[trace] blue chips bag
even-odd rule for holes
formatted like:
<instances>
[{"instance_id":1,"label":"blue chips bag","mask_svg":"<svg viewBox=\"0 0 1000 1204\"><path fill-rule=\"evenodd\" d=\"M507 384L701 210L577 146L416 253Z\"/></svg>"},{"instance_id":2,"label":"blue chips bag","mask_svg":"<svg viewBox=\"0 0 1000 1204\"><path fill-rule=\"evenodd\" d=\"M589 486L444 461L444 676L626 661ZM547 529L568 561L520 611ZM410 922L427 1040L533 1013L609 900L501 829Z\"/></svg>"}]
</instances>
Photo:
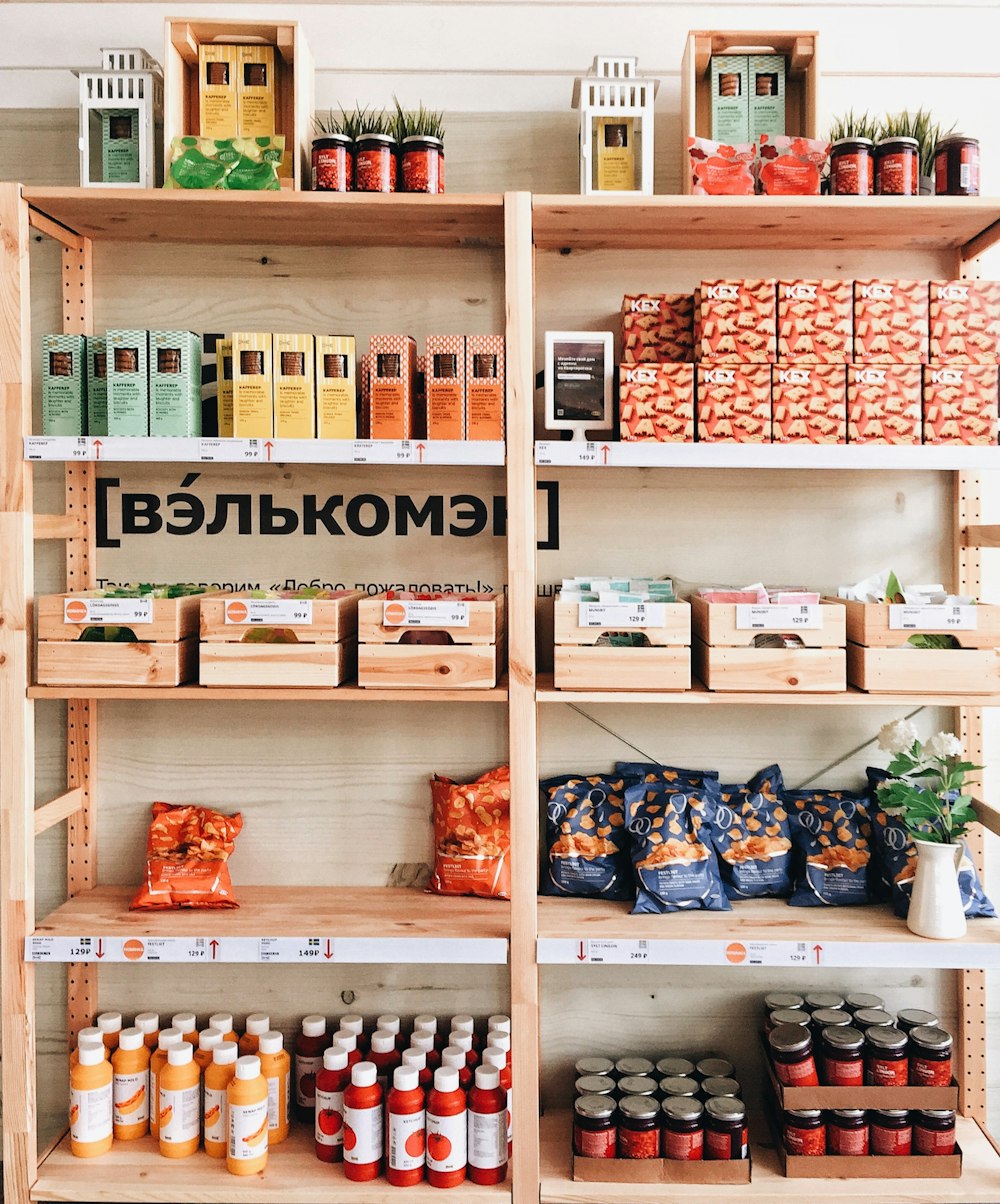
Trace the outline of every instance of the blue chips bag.
<instances>
[{"instance_id":1,"label":"blue chips bag","mask_svg":"<svg viewBox=\"0 0 1000 1204\"><path fill-rule=\"evenodd\" d=\"M635 783L627 788L625 794L626 818L637 891L633 914L670 912L689 909L730 910L731 906L723 889L711 832L712 820L719 801L718 781L708 780L699 785L680 785L662 780ZM686 771L676 771L681 778Z\"/></svg>"},{"instance_id":2,"label":"blue chips bag","mask_svg":"<svg viewBox=\"0 0 1000 1204\"><path fill-rule=\"evenodd\" d=\"M785 791L783 797L790 821L792 839L795 849L795 889L789 901L792 906L844 906L872 903L871 827L866 794L847 790L805 790Z\"/></svg>"},{"instance_id":3,"label":"blue chips bag","mask_svg":"<svg viewBox=\"0 0 1000 1204\"><path fill-rule=\"evenodd\" d=\"M699 786L707 780L718 780L719 774L713 770L691 770L647 762L616 762L616 773L627 778L641 779L647 782L660 781L677 784L679 786Z\"/></svg>"},{"instance_id":4,"label":"blue chips bag","mask_svg":"<svg viewBox=\"0 0 1000 1204\"><path fill-rule=\"evenodd\" d=\"M546 812L548 863L542 868L541 893L548 895L592 896L618 900L632 900L635 894L625 831L624 791L626 782L623 776L596 774L555 778L541 783L541 793Z\"/></svg>"},{"instance_id":5,"label":"blue chips bag","mask_svg":"<svg viewBox=\"0 0 1000 1204\"><path fill-rule=\"evenodd\" d=\"M724 889L730 899L789 896L793 890L791 828L782 797L783 782L780 767L773 765L761 771L745 785L719 785L720 795L712 826L712 836L718 855Z\"/></svg>"}]
</instances>

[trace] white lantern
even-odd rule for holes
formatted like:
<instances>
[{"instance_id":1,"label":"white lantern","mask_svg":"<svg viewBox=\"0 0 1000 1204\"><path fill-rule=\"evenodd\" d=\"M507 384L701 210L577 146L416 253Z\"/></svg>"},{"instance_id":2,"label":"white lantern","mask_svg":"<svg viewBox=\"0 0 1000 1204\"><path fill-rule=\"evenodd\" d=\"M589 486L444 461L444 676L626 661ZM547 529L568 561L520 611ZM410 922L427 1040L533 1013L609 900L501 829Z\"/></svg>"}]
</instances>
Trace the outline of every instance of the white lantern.
<instances>
[{"instance_id":1,"label":"white lantern","mask_svg":"<svg viewBox=\"0 0 1000 1204\"><path fill-rule=\"evenodd\" d=\"M157 151L163 119L163 79L159 64L140 48L102 49L102 66L100 70L81 69L76 72L80 87L80 177L82 186L154 188L157 182L160 157Z\"/></svg>"},{"instance_id":2,"label":"white lantern","mask_svg":"<svg viewBox=\"0 0 1000 1204\"><path fill-rule=\"evenodd\" d=\"M636 57L596 56L590 74L574 82L573 107L580 109L580 169L581 193L612 192L635 195L653 195L654 100L660 81L639 76Z\"/></svg>"}]
</instances>

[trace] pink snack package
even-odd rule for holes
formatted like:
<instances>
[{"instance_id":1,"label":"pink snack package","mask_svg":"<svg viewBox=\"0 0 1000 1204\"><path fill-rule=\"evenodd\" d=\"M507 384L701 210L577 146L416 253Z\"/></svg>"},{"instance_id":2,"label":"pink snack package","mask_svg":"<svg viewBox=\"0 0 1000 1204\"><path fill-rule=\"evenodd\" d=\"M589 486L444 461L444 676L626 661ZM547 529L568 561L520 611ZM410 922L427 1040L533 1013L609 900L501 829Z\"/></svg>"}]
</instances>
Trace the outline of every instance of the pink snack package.
<instances>
[{"instance_id":1,"label":"pink snack package","mask_svg":"<svg viewBox=\"0 0 1000 1204\"><path fill-rule=\"evenodd\" d=\"M761 192L768 195L819 195L822 176L829 156L830 145L828 141L769 134L760 135L760 153L757 162L757 173Z\"/></svg>"},{"instance_id":2,"label":"pink snack package","mask_svg":"<svg viewBox=\"0 0 1000 1204\"><path fill-rule=\"evenodd\" d=\"M688 150L692 176L692 194L697 195L753 195L755 191L753 168L756 154L755 144L724 144L697 137L688 137Z\"/></svg>"}]
</instances>

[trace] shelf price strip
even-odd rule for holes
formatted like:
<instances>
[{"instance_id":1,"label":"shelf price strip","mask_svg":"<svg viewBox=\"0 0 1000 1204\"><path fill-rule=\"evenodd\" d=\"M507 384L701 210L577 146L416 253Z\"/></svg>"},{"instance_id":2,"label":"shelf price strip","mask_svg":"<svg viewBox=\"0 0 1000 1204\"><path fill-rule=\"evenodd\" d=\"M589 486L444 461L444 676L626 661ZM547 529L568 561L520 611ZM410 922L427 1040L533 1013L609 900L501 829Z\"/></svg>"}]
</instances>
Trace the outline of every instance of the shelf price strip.
<instances>
[{"instance_id":1,"label":"shelf price strip","mask_svg":"<svg viewBox=\"0 0 1000 1204\"><path fill-rule=\"evenodd\" d=\"M897 630L927 632L944 632L956 630L976 630L978 617L976 605L920 605L890 604L889 609L889 630Z\"/></svg>"}]
</instances>

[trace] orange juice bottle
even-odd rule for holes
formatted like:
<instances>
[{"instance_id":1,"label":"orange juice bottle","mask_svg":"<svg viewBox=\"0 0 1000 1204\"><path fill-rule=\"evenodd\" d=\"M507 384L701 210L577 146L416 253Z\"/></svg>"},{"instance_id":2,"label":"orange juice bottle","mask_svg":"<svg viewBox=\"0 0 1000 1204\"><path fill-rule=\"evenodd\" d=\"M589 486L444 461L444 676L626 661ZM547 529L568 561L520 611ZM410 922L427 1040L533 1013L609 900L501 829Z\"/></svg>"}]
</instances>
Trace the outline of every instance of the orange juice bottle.
<instances>
[{"instance_id":1,"label":"orange juice bottle","mask_svg":"<svg viewBox=\"0 0 1000 1204\"><path fill-rule=\"evenodd\" d=\"M150 1052L145 1044L143 1033L136 1027L121 1029L118 1047L111 1058L113 1074L113 1133L115 1140L128 1141L145 1136L149 1127L149 1070Z\"/></svg>"},{"instance_id":2,"label":"orange juice bottle","mask_svg":"<svg viewBox=\"0 0 1000 1204\"><path fill-rule=\"evenodd\" d=\"M249 1055L237 1059L235 1075L227 1087L228 1129L227 1170L236 1175L251 1175L262 1171L267 1164L269 1123L268 1114L268 1086L261 1072L261 1062L257 1056Z\"/></svg>"},{"instance_id":3,"label":"orange juice bottle","mask_svg":"<svg viewBox=\"0 0 1000 1204\"><path fill-rule=\"evenodd\" d=\"M235 1042L222 1042L214 1048L212 1062L204 1072L203 1119L204 1145L206 1153L215 1158L225 1158L228 1150L228 1113L226 1089L235 1075L238 1047Z\"/></svg>"},{"instance_id":4,"label":"orange juice bottle","mask_svg":"<svg viewBox=\"0 0 1000 1204\"><path fill-rule=\"evenodd\" d=\"M199 1032L197 1048L195 1048L193 1056L203 1075L213 1059L213 1051L224 1041L224 1034L216 1029L209 1028Z\"/></svg>"},{"instance_id":5,"label":"orange juice bottle","mask_svg":"<svg viewBox=\"0 0 1000 1204\"><path fill-rule=\"evenodd\" d=\"M229 1042L238 1042L238 1035L235 1033L233 1015L229 1013L215 1013L209 1017L208 1026L211 1029L215 1029L223 1033L223 1040Z\"/></svg>"},{"instance_id":6,"label":"orange juice bottle","mask_svg":"<svg viewBox=\"0 0 1000 1204\"><path fill-rule=\"evenodd\" d=\"M112 1116L112 1067L107 1061L103 1041L101 1045L86 1043L78 1052L78 1062L71 1070L69 1120L72 1154L85 1158L96 1157L109 1151L112 1144L113 1123Z\"/></svg>"},{"instance_id":7,"label":"orange juice bottle","mask_svg":"<svg viewBox=\"0 0 1000 1204\"><path fill-rule=\"evenodd\" d=\"M159 1017L157 1013L149 1012L143 1012L135 1016L134 1024L144 1035L145 1044L151 1053L158 1047Z\"/></svg>"},{"instance_id":8,"label":"orange juice bottle","mask_svg":"<svg viewBox=\"0 0 1000 1204\"><path fill-rule=\"evenodd\" d=\"M201 1129L201 1077L198 1065L193 1058L193 1049L189 1042L183 1042L167 1050L167 1063L159 1073L158 1112L158 1132L160 1153L167 1158L181 1158L191 1155L198 1149Z\"/></svg>"},{"instance_id":9,"label":"orange juice bottle","mask_svg":"<svg viewBox=\"0 0 1000 1204\"><path fill-rule=\"evenodd\" d=\"M155 1137L159 1134L159 1075L166 1064L169 1049L178 1047L182 1042L182 1035L179 1030L168 1028L159 1031L157 1049L151 1054L149 1072L150 1077L149 1096L150 1101L149 1120L150 1134Z\"/></svg>"},{"instance_id":10,"label":"orange juice bottle","mask_svg":"<svg viewBox=\"0 0 1000 1204\"><path fill-rule=\"evenodd\" d=\"M71 1070L77 1063L78 1059L78 1052L81 1046L88 1042L98 1042L103 1046L103 1036L99 1028L95 1027L86 1027L78 1031L77 1038L77 1043L75 1048L71 1050L69 1061Z\"/></svg>"},{"instance_id":11,"label":"orange juice bottle","mask_svg":"<svg viewBox=\"0 0 1000 1204\"><path fill-rule=\"evenodd\" d=\"M259 1046L259 1037L270 1030L270 1019L268 1015L263 1013L255 1013L247 1015L244 1034L239 1040L239 1050L241 1056L257 1054Z\"/></svg>"},{"instance_id":12,"label":"orange juice bottle","mask_svg":"<svg viewBox=\"0 0 1000 1204\"><path fill-rule=\"evenodd\" d=\"M171 1027L179 1030L182 1034L182 1041L191 1044L194 1049L197 1045L197 1020L194 1013L178 1013L171 1018Z\"/></svg>"},{"instance_id":13,"label":"orange juice bottle","mask_svg":"<svg viewBox=\"0 0 1000 1204\"><path fill-rule=\"evenodd\" d=\"M288 1137L290 1118L290 1089L291 1061L289 1053L284 1050L282 1033L269 1031L259 1036L259 1057L261 1073L266 1081L268 1105L268 1140L270 1146L278 1145Z\"/></svg>"},{"instance_id":14,"label":"orange juice bottle","mask_svg":"<svg viewBox=\"0 0 1000 1204\"><path fill-rule=\"evenodd\" d=\"M119 1034L122 1030L123 1020L121 1013L113 1012L101 1013L97 1018L97 1026L101 1033L104 1043L108 1050L109 1058L118 1045Z\"/></svg>"}]
</instances>

